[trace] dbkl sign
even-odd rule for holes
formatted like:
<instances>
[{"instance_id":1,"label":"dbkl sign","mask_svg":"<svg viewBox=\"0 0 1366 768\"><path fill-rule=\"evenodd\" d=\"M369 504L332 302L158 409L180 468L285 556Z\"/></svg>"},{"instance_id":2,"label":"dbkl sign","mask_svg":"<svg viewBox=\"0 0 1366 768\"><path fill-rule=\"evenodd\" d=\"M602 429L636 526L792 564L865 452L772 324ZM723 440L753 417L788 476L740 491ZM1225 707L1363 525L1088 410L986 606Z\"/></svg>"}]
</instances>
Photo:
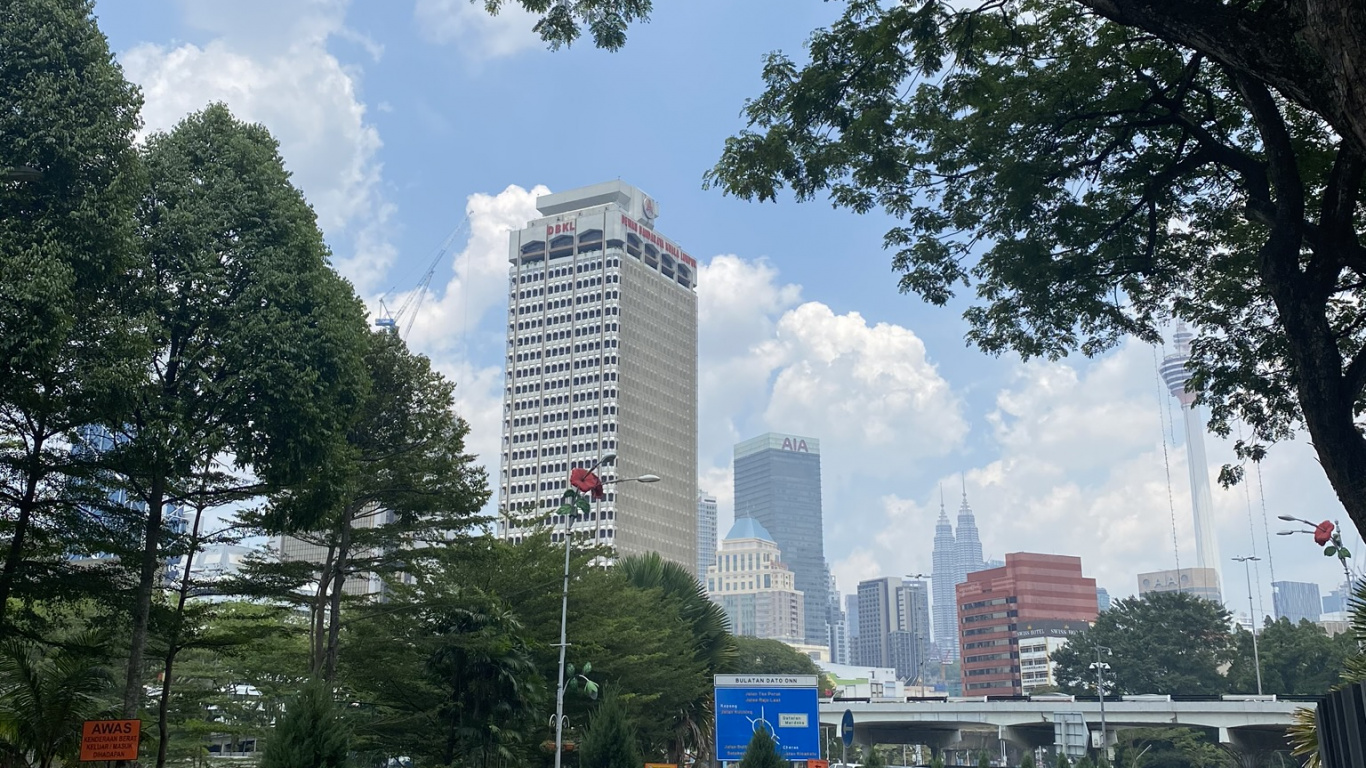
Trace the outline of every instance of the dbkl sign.
<instances>
[{"instance_id":1,"label":"dbkl sign","mask_svg":"<svg viewBox=\"0 0 1366 768\"><path fill-rule=\"evenodd\" d=\"M783 438L782 450L798 452L809 452L807 444L804 439L796 438Z\"/></svg>"}]
</instances>

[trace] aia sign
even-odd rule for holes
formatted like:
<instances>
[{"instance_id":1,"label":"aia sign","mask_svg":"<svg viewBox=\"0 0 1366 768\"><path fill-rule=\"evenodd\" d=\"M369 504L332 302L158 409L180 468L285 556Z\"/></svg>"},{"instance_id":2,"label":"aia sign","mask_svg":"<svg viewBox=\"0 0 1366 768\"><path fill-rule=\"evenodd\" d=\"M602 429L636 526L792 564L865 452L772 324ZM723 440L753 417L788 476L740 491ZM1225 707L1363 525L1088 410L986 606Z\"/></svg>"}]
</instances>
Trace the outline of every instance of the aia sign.
<instances>
[{"instance_id":1,"label":"aia sign","mask_svg":"<svg viewBox=\"0 0 1366 768\"><path fill-rule=\"evenodd\" d=\"M789 438L783 438L782 450L798 452L809 452L807 444L805 440L800 438Z\"/></svg>"}]
</instances>

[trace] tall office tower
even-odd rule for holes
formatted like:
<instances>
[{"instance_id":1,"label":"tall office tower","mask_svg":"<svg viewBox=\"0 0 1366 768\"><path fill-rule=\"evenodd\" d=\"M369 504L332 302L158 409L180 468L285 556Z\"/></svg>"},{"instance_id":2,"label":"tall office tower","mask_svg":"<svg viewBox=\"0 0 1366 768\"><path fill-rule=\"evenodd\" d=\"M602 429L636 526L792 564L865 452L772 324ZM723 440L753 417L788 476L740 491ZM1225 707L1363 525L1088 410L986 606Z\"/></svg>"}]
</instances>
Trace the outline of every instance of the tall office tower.
<instances>
[{"instance_id":1,"label":"tall office tower","mask_svg":"<svg viewBox=\"0 0 1366 768\"><path fill-rule=\"evenodd\" d=\"M964 487L961 505L958 514L955 534L956 544L956 574L955 585L964 581L968 574L984 569L983 551L973 512L968 502Z\"/></svg>"},{"instance_id":2,"label":"tall office tower","mask_svg":"<svg viewBox=\"0 0 1366 768\"><path fill-rule=\"evenodd\" d=\"M857 665L895 668L899 680L918 680L929 655L930 623L927 585L921 580L904 581L894 576L860 582L858 586L859 628L855 659Z\"/></svg>"},{"instance_id":3,"label":"tall office tower","mask_svg":"<svg viewBox=\"0 0 1366 768\"><path fill-rule=\"evenodd\" d=\"M1097 608L1098 612L1104 612L1110 610L1111 606L1111 597L1106 588L1102 587L1097 587L1096 591L1097 595Z\"/></svg>"},{"instance_id":4,"label":"tall office tower","mask_svg":"<svg viewBox=\"0 0 1366 768\"><path fill-rule=\"evenodd\" d=\"M652 551L691 570L697 568L697 331L696 262L677 245L654 231L657 204L640 190L618 180L537 198L539 217L510 235L509 309L498 534L517 542L528 532L522 523L559 506L569 472L615 454L615 462L599 472L606 480L656 474L662 483L611 485L586 520L575 520L575 536L607 544L624 554ZM552 525L565 523L552 514Z\"/></svg>"},{"instance_id":5,"label":"tall office tower","mask_svg":"<svg viewBox=\"0 0 1366 768\"><path fill-rule=\"evenodd\" d=\"M1304 619L1314 624L1320 620L1322 604L1319 585L1315 583L1308 583L1285 581L1272 582L1274 615L1276 619L1285 618L1295 625Z\"/></svg>"},{"instance_id":6,"label":"tall office tower","mask_svg":"<svg viewBox=\"0 0 1366 768\"><path fill-rule=\"evenodd\" d=\"M794 575L782 561L782 553L769 532L754 518L739 518L721 544L715 564L708 567L705 578L709 598L722 607L729 618L733 634L801 643L804 637L804 595L794 587Z\"/></svg>"},{"instance_id":7,"label":"tall office tower","mask_svg":"<svg viewBox=\"0 0 1366 768\"><path fill-rule=\"evenodd\" d=\"M932 567L933 619L934 640L942 658L947 662L957 659L958 643L957 610L954 590L957 582L957 543L941 496L941 506L933 541Z\"/></svg>"},{"instance_id":8,"label":"tall office tower","mask_svg":"<svg viewBox=\"0 0 1366 768\"><path fill-rule=\"evenodd\" d=\"M830 574L828 585L829 599L827 617L830 657L831 663L844 664L851 663L849 644L849 634L846 614L842 606L842 600L834 574Z\"/></svg>"},{"instance_id":9,"label":"tall office tower","mask_svg":"<svg viewBox=\"0 0 1366 768\"><path fill-rule=\"evenodd\" d=\"M858 596L856 591L855 593L844 597L845 613L845 620L850 642L849 651L850 663L854 663L857 656L857 640L859 636L859 623Z\"/></svg>"},{"instance_id":10,"label":"tall office tower","mask_svg":"<svg viewBox=\"0 0 1366 768\"><path fill-rule=\"evenodd\" d=\"M699 489L697 505L697 546L698 558L695 572L699 580L705 578L708 566L713 565L717 546L717 515L718 505L715 496Z\"/></svg>"},{"instance_id":11,"label":"tall office tower","mask_svg":"<svg viewBox=\"0 0 1366 768\"><path fill-rule=\"evenodd\" d=\"M1213 585L1217 591L1222 581L1220 574L1222 566L1212 520L1212 504L1204 442L1205 420L1202 408L1195 403L1196 392L1186 389L1191 375L1186 367L1190 357L1192 334L1180 325L1173 337L1175 351L1164 358L1161 367L1161 374L1171 393L1181 404L1185 433L1195 538L1196 569L1212 569ZM1211 577L1202 573L1197 580L1208 583Z\"/></svg>"},{"instance_id":12,"label":"tall office tower","mask_svg":"<svg viewBox=\"0 0 1366 768\"><path fill-rule=\"evenodd\" d=\"M734 450L734 501L736 518L752 517L772 532L785 560L796 576L796 587L804 594L806 643L814 645L827 644L828 576L824 559L819 444L818 439L781 434L768 433L737 444Z\"/></svg>"}]
</instances>

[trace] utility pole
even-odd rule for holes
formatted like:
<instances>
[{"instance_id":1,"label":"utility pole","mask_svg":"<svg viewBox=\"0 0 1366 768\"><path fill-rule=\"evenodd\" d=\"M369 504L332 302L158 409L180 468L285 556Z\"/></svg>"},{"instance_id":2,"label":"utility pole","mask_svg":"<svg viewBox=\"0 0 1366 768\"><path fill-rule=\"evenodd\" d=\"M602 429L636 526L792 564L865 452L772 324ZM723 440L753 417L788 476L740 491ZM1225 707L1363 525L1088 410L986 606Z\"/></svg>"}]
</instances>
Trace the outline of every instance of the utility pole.
<instances>
[{"instance_id":1,"label":"utility pole","mask_svg":"<svg viewBox=\"0 0 1366 768\"><path fill-rule=\"evenodd\" d=\"M1109 647L1096 645L1096 661L1090 666L1096 670L1096 683L1099 700L1101 732L1101 744L1102 754L1108 758L1108 742L1105 709L1104 670L1110 666L1102 661L1101 653L1103 650L1107 656L1113 653Z\"/></svg>"}]
</instances>

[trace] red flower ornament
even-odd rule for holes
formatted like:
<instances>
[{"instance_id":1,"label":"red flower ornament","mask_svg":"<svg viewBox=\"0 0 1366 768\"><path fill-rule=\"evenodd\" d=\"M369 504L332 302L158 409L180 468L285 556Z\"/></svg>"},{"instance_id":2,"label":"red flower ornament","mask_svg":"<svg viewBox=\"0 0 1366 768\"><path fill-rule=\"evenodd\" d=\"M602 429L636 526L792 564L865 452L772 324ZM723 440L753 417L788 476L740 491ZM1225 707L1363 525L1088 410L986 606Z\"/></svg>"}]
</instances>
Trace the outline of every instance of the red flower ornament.
<instances>
[{"instance_id":1,"label":"red flower ornament","mask_svg":"<svg viewBox=\"0 0 1366 768\"><path fill-rule=\"evenodd\" d=\"M581 493L589 494L593 500L604 500L606 496L601 479L592 472L583 468L574 468L570 476L570 484Z\"/></svg>"},{"instance_id":2,"label":"red flower ornament","mask_svg":"<svg viewBox=\"0 0 1366 768\"><path fill-rule=\"evenodd\" d=\"M1333 532L1335 527L1331 521L1324 521L1317 526L1314 531L1314 542L1322 547L1331 541Z\"/></svg>"}]
</instances>

